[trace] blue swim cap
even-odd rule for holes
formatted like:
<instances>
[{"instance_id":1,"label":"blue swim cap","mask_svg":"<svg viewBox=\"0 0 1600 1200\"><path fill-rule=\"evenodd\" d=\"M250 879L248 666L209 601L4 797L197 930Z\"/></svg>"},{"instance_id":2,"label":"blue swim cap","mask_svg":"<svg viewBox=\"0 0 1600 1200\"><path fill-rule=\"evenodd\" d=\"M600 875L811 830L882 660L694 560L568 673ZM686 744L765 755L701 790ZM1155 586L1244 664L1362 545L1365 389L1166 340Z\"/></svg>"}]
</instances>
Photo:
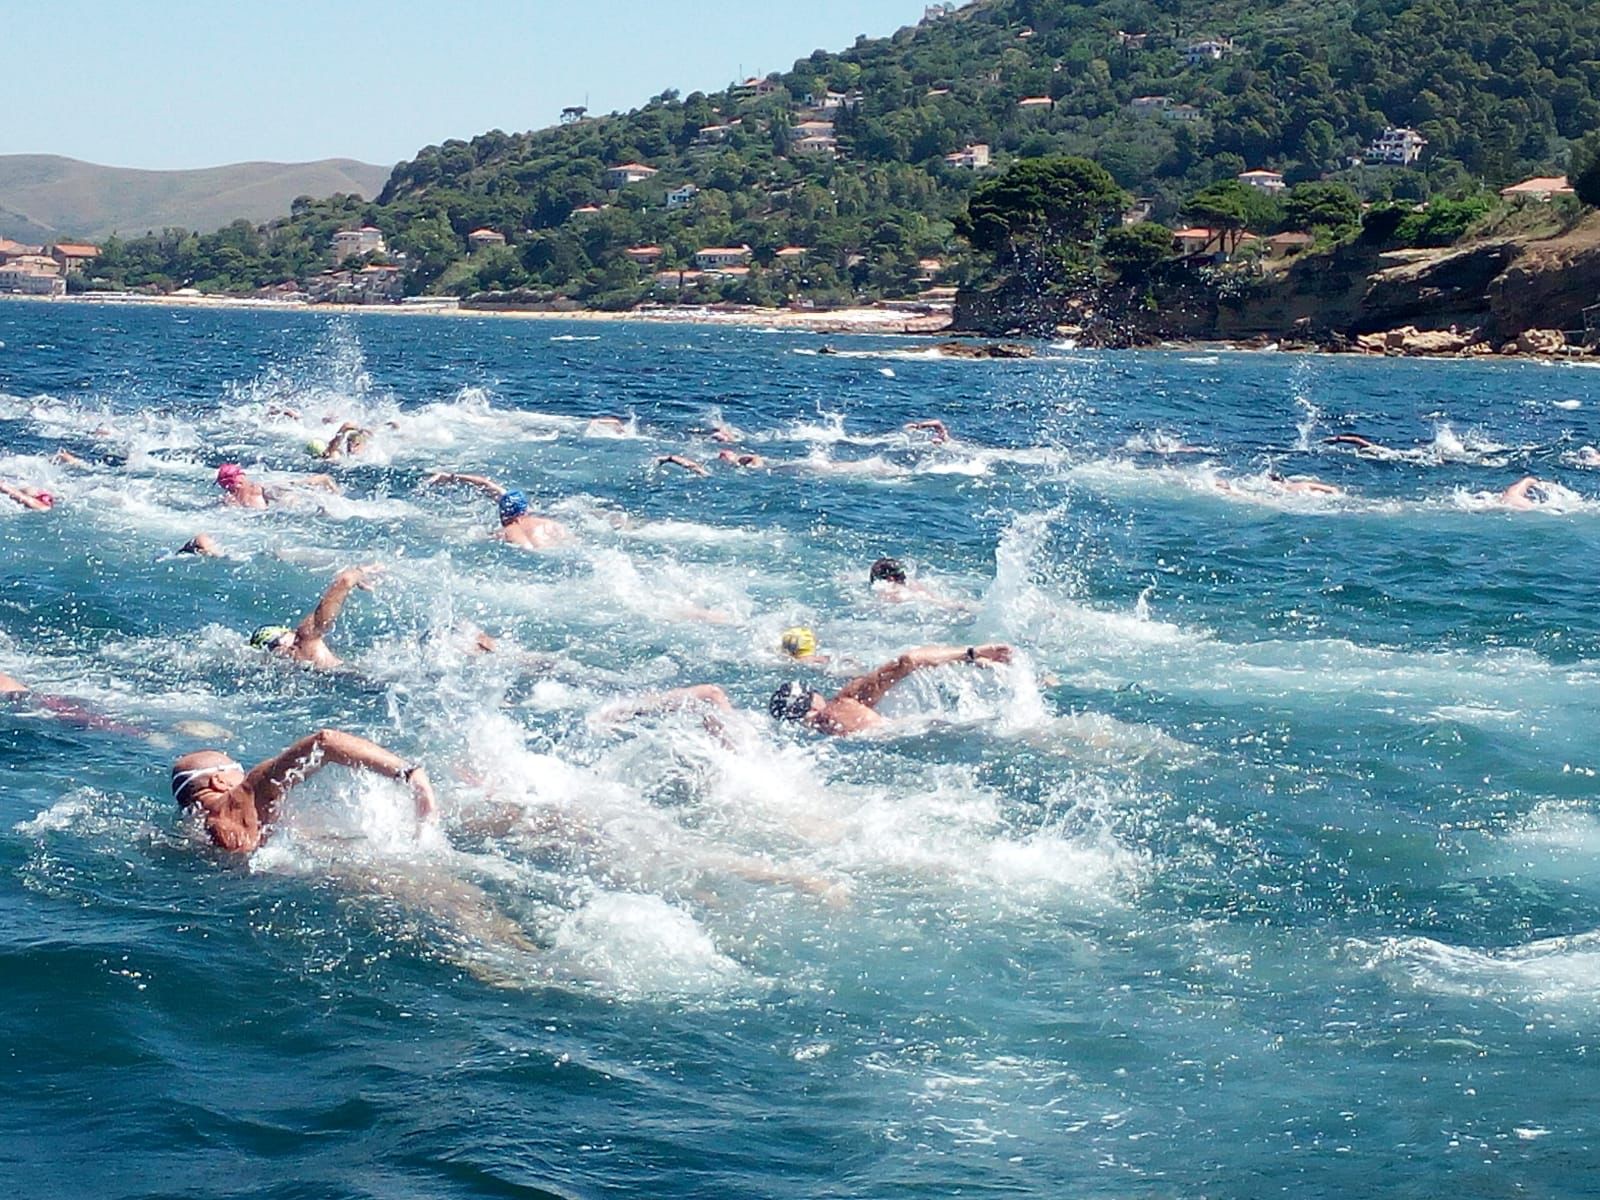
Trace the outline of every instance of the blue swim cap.
<instances>
[{"instance_id":1,"label":"blue swim cap","mask_svg":"<svg viewBox=\"0 0 1600 1200\"><path fill-rule=\"evenodd\" d=\"M504 523L515 519L527 513L529 506L528 498L522 490L510 490L501 495L498 501L498 511L500 519Z\"/></svg>"}]
</instances>

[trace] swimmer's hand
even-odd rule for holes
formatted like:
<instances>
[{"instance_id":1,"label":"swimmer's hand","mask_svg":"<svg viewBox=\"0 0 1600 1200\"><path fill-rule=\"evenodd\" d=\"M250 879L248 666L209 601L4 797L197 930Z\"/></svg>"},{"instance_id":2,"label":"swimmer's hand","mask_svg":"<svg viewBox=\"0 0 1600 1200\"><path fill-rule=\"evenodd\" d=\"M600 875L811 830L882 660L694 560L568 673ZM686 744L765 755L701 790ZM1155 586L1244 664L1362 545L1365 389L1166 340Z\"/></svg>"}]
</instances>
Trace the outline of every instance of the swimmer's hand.
<instances>
[{"instance_id":1,"label":"swimmer's hand","mask_svg":"<svg viewBox=\"0 0 1600 1200\"><path fill-rule=\"evenodd\" d=\"M974 647L969 650L970 661L975 665L1008 664L1012 662L1014 652L1012 646L997 643Z\"/></svg>"},{"instance_id":2,"label":"swimmer's hand","mask_svg":"<svg viewBox=\"0 0 1600 1200\"><path fill-rule=\"evenodd\" d=\"M367 592L373 591L373 583L382 577L387 569L380 564L366 564L361 566L347 568L339 573L339 579L355 589Z\"/></svg>"},{"instance_id":3,"label":"swimmer's hand","mask_svg":"<svg viewBox=\"0 0 1600 1200\"><path fill-rule=\"evenodd\" d=\"M415 804L416 817L419 823L428 824L436 822L438 809L436 798L425 768L418 766L411 770L409 780Z\"/></svg>"}]
</instances>

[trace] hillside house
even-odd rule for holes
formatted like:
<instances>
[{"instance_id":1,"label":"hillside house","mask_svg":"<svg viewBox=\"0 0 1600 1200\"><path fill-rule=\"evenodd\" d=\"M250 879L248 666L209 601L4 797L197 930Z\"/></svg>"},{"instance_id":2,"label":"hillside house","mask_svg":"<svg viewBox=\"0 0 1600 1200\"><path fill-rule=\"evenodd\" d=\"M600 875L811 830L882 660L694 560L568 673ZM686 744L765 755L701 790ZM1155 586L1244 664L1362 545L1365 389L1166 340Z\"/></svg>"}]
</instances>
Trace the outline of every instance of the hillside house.
<instances>
[{"instance_id":1,"label":"hillside house","mask_svg":"<svg viewBox=\"0 0 1600 1200\"><path fill-rule=\"evenodd\" d=\"M987 169L991 163L990 145L983 143L975 143L967 146L959 151L945 155L945 161L953 167L971 170Z\"/></svg>"},{"instance_id":2,"label":"hillside house","mask_svg":"<svg viewBox=\"0 0 1600 1200\"><path fill-rule=\"evenodd\" d=\"M1133 115L1140 117L1156 117L1164 115L1171 107L1173 102L1167 95L1137 97L1129 102L1129 108Z\"/></svg>"},{"instance_id":3,"label":"hillside house","mask_svg":"<svg viewBox=\"0 0 1600 1200\"><path fill-rule=\"evenodd\" d=\"M1271 194L1277 194L1286 190L1287 186L1281 172L1259 169L1241 172L1237 177L1240 182L1252 188Z\"/></svg>"},{"instance_id":4,"label":"hillside house","mask_svg":"<svg viewBox=\"0 0 1600 1200\"><path fill-rule=\"evenodd\" d=\"M1428 142L1418 131L1409 128L1389 127L1369 144L1363 155L1366 162L1390 165L1411 165L1417 161Z\"/></svg>"},{"instance_id":5,"label":"hillside house","mask_svg":"<svg viewBox=\"0 0 1600 1200\"><path fill-rule=\"evenodd\" d=\"M696 143L702 145L722 144L733 131L735 127L735 123L704 126L699 129L695 138Z\"/></svg>"},{"instance_id":6,"label":"hillside house","mask_svg":"<svg viewBox=\"0 0 1600 1200\"><path fill-rule=\"evenodd\" d=\"M1186 47L1183 53L1186 64L1191 67L1221 60L1234 51L1234 45L1231 38L1212 38L1195 42Z\"/></svg>"},{"instance_id":7,"label":"hillside house","mask_svg":"<svg viewBox=\"0 0 1600 1200\"><path fill-rule=\"evenodd\" d=\"M752 255L751 249L747 244L736 247L710 247L699 250L695 255L695 266L702 271L718 271L748 265Z\"/></svg>"},{"instance_id":8,"label":"hillside house","mask_svg":"<svg viewBox=\"0 0 1600 1200\"><path fill-rule=\"evenodd\" d=\"M638 246L629 248L624 251L625 257L635 264L646 266L654 265L662 256L663 252L660 246L649 245L651 246Z\"/></svg>"},{"instance_id":9,"label":"hillside house","mask_svg":"<svg viewBox=\"0 0 1600 1200\"><path fill-rule=\"evenodd\" d=\"M780 265L802 263L809 252L808 247L794 246L785 246L775 252L775 262Z\"/></svg>"},{"instance_id":10,"label":"hillside house","mask_svg":"<svg viewBox=\"0 0 1600 1200\"><path fill-rule=\"evenodd\" d=\"M480 228L469 233L467 238L470 248L474 251L500 246L506 246L507 240L504 235L495 230L484 228Z\"/></svg>"},{"instance_id":11,"label":"hillside house","mask_svg":"<svg viewBox=\"0 0 1600 1200\"><path fill-rule=\"evenodd\" d=\"M1203 116L1202 110L1195 106L1186 104L1172 104L1165 109L1162 115L1165 119L1188 123L1200 121Z\"/></svg>"},{"instance_id":12,"label":"hillside house","mask_svg":"<svg viewBox=\"0 0 1600 1200\"><path fill-rule=\"evenodd\" d=\"M700 283L706 277L703 272L696 270L672 269L658 272L653 277L656 286L677 289L687 289Z\"/></svg>"},{"instance_id":13,"label":"hillside house","mask_svg":"<svg viewBox=\"0 0 1600 1200\"><path fill-rule=\"evenodd\" d=\"M1126 51L1141 51L1145 49L1148 33L1134 33L1118 30L1117 35L1118 47Z\"/></svg>"},{"instance_id":14,"label":"hillside house","mask_svg":"<svg viewBox=\"0 0 1600 1200\"><path fill-rule=\"evenodd\" d=\"M1548 203L1555 197L1575 195L1575 190L1570 184L1567 176L1557 177L1534 177L1502 189L1499 194L1505 199L1517 201L1530 201Z\"/></svg>"},{"instance_id":15,"label":"hillside house","mask_svg":"<svg viewBox=\"0 0 1600 1200\"><path fill-rule=\"evenodd\" d=\"M956 5L952 2L926 5L921 24L928 25L944 19L952 15L956 10Z\"/></svg>"},{"instance_id":16,"label":"hillside house","mask_svg":"<svg viewBox=\"0 0 1600 1200\"><path fill-rule=\"evenodd\" d=\"M48 266L40 265L37 260L43 256L19 255L10 259L0 267L0 293L24 295L61 296L66 295L66 281L53 260L46 259Z\"/></svg>"},{"instance_id":17,"label":"hillside house","mask_svg":"<svg viewBox=\"0 0 1600 1200\"><path fill-rule=\"evenodd\" d=\"M1153 197L1137 197L1133 203L1121 215L1121 222L1124 227L1131 227L1149 221L1153 212L1155 201Z\"/></svg>"},{"instance_id":18,"label":"hillside house","mask_svg":"<svg viewBox=\"0 0 1600 1200\"><path fill-rule=\"evenodd\" d=\"M1017 104L1018 108L1025 111L1050 111L1054 106L1054 101L1051 97L1046 96L1042 97L1029 97L1019 100Z\"/></svg>"},{"instance_id":19,"label":"hillside house","mask_svg":"<svg viewBox=\"0 0 1600 1200\"><path fill-rule=\"evenodd\" d=\"M100 248L91 244L58 243L52 246L49 252L50 256L60 267L63 273L84 272L100 254Z\"/></svg>"},{"instance_id":20,"label":"hillside house","mask_svg":"<svg viewBox=\"0 0 1600 1200\"><path fill-rule=\"evenodd\" d=\"M332 238L332 260L337 264L355 257L363 257L369 254L385 255L387 251L382 232L375 227L365 226L358 229L337 231Z\"/></svg>"},{"instance_id":21,"label":"hillside house","mask_svg":"<svg viewBox=\"0 0 1600 1200\"><path fill-rule=\"evenodd\" d=\"M801 138L791 143L791 150L802 155L836 157L838 150L837 140L831 136L815 136Z\"/></svg>"},{"instance_id":22,"label":"hillside house","mask_svg":"<svg viewBox=\"0 0 1600 1200\"><path fill-rule=\"evenodd\" d=\"M832 139L835 135L835 126L833 122L820 120L808 120L798 122L790 127L789 134L791 141L799 141L808 138L824 137Z\"/></svg>"},{"instance_id":23,"label":"hillside house","mask_svg":"<svg viewBox=\"0 0 1600 1200\"><path fill-rule=\"evenodd\" d=\"M570 215L572 217L586 217L599 214L604 211L608 206L602 206L591 204L587 204L573 209Z\"/></svg>"},{"instance_id":24,"label":"hillside house","mask_svg":"<svg viewBox=\"0 0 1600 1200\"><path fill-rule=\"evenodd\" d=\"M698 187L690 182L666 192L666 207L670 210L680 209L690 204L699 193Z\"/></svg>"},{"instance_id":25,"label":"hillside house","mask_svg":"<svg viewBox=\"0 0 1600 1200\"><path fill-rule=\"evenodd\" d=\"M1264 242L1269 254L1275 257L1285 257L1303 252L1313 244L1314 238L1312 234L1301 232L1284 232L1267 237Z\"/></svg>"},{"instance_id":26,"label":"hillside house","mask_svg":"<svg viewBox=\"0 0 1600 1200\"><path fill-rule=\"evenodd\" d=\"M732 96L740 99L761 98L769 96L777 91L778 85L770 79L750 77L730 89Z\"/></svg>"},{"instance_id":27,"label":"hillside house","mask_svg":"<svg viewBox=\"0 0 1600 1200\"><path fill-rule=\"evenodd\" d=\"M628 163L608 168L605 173L605 186L612 190L649 180L659 173L656 169L640 163Z\"/></svg>"},{"instance_id":28,"label":"hillside house","mask_svg":"<svg viewBox=\"0 0 1600 1200\"><path fill-rule=\"evenodd\" d=\"M28 245L5 238L0 238L0 263L5 263L8 259L23 255L44 255L44 247L37 245Z\"/></svg>"}]
</instances>

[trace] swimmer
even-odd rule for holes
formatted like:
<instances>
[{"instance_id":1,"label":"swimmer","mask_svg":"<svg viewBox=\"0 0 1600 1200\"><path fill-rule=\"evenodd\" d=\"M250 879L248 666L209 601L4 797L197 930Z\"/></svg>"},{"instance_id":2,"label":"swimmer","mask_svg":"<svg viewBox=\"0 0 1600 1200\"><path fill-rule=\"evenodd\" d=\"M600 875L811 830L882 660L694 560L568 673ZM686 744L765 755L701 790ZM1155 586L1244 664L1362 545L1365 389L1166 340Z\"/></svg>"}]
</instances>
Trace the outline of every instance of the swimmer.
<instances>
[{"instance_id":1,"label":"swimmer","mask_svg":"<svg viewBox=\"0 0 1600 1200\"><path fill-rule=\"evenodd\" d=\"M209 535L205 533L198 533L175 552L181 555L194 555L202 557L223 557L223 552Z\"/></svg>"},{"instance_id":2,"label":"swimmer","mask_svg":"<svg viewBox=\"0 0 1600 1200\"><path fill-rule=\"evenodd\" d=\"M1534 476L1526 476L1503 491L1498 498L1499 503L1515 511L1531 511L1548 502L1551 498L1550 489L1553 485Z\"/></svg>"},{"instance_id":3,"label":"swimmer","mask_svg":"<svg viewBox=\"0 0 1600 1200\"><path fill-rule=\"evenodd\" d=\"M921 602L952 609L966 609L967 605L940 595L919 582L910 580L905 567L899 560L889 557L882 557L874 562L869 571L869 585L877 597L891 603Z\"/></svg>"},{"instance_id":4,"label":"swimmer","mask_svg":"<svg viewBox=\"0 0 1600 1200\"><path fill-rule=\"evenodd\" d=\"M315 440L307 444L307 452L324 461L341 461L344 457L358 455L366 448L372 436L372 432L351 422L344 422L326 444Z\"/></svg>"},{"instance_id":5,"label":"swimmer","mask_svg":"<svg viewBox=\"0 0 1600 1200\"><path fill-rule=\"evenodd\" d=\"M88 469L91 464L83 458L64 448L58 448L51 460L58 464L80 469Z\"/></svg>"},{"instance_id":6,"label":"swimmer","mask_svg":"<svg viewBox=\"0 0 1600 1200\"><path fill-rule=\"evenodd\" d=\"M944 444L952 440L947 428L942 421L935 419L927 419L906 423L903 428L907 431L930 431L932 443L936 445Z\"/></svg>"},{"instance_id":7,"label":"swimmer","mask_svg":"<svg viewBox=\"0 0 1600 1200\"><path fill-rule=\"evenodd\" d=\"M728 449L722 449L717 456L717 461L729 464L738 468L755 469L763 469L766 465L766 461L762 456L751 453L741 453Z\"/></svg>"},{"instance_id":8,"label":"swimmer","mask_svg":"<svg viewBox=\"0 0 1600 1200\"><path fill-rule=\"evenodd\" d=\"M827 664L830 660L829 656L818 654L818 640L813 630L803 626L796 626L784 630L780 637L780 648L784 654L798 662L819 665Z\"/></svg>"},{"instance_id":9,"label":"swimmer","mask_svg":"<svg viewBox=\"0 0 1600 1200\"><path fill-rule=\"evenodd\" d=\"M736 711L723 689L715 685L705 684L672 689L613 705L601 711L595 719L602 724L611 725L645 715L688 711L697 713L707 731L726 742L726 725Z\"/></svg>"},{"instance_id":10,"label":"swimmer","mask_svg":"<svg viewBox=\"0 0 1600 1200\"><path fill-rule=\"evenodd\" d=\"M27 686L15 678L0 672L0 694L16 694L25 693L30 690Z\"/></svg>"},{"instance_id":11,"label":"swimmer","mask_svg":"<svg viewBox=\"0 0 1600 1200\"><path fill-rule=\"evenodd\" d=\"M1389 453L1388 448L1359 435L1349 434L1341 434L1328 437L1323 440L1325 445L1348 445L1353 447L1360 453Z\"/></svg>"},{"instance_id":12,"label":"swimmer","mask_svg":"<svg viewBox=\"0 0 1600 1200\"><path fill-rule=\"evenodd\" d=\"M437 806L433 790L424 767L408 762L371 741L349 733L325 729L302 739L247 771L222 751L203 750L185 754L173 763L170 788L180 809L199 812L213 842L224 850L245 853L255 850L266 838L289 790L329 764L371 771L410 785L419 823L434 820Z\"/></svg>"},{"instance_id":13,"label":"swimmer","mask_svg":"<svg viewBox=\"0 0 1600 1200\"><path fill-rule=\"evenodd\" d=\"M30 511L47 511L54 507L55 497L48 491L26 485L15 485L0 481L0 493Z\"/></svg>"},{"instance_id":14,"label":"swimmer","mask_svg":"<svg viewBox=\"0 0 1600 1200\"><path fill-rule=\"evenodd\" d=\"M1342 488L1313 479L1289 479L1273 469L1267 473L1267 480L1281 491L1293 494L1302 494L1340 496L1345 494Z\"/></svg>"},{"instance_id":15,"label":"swimmer","mask_svg":"<svg viewBox=\"0 0 1600 1200\"><path fill-rule=\"evenodd\" d=\"M224 506L261 510L284 498L284 493L278 488L269 489L250 480L239 464L229 462L219 467L216 476L216 483L224 492ZM332 478L324 474L315 474L296 481L296 486L316 488L337 493L340 489Z\"/></svg>"},{"instance_id":16,"label":"swimmer","mask_svg":"<svg viewBox=\"0 0 1600 1200\"><path fill-rule=\"evenodd\" d=\"M802 723L829 735L846 736L882 726L886 721L875 709L892 687L917 671L959 663L987 667L993 664L1007 664L1012 660L1013 648L1002 643L972 647L926 646L914 649L881 667L850 682L830 700L794 680L782 686L772 696L768 707L773 718Z\"/></svg>"},{"instance_id":17,"label":"swimmer","mask_svg":"<svg viewBox=\"0 0 1600 1200\"><path fill-rule=\"evenodd\" d=\"M607 416L603 417L592 418L588 423L585 430L585 436L601 436L620 437L627 436L629 431L626 424L619 418Z\"/></svg>"},{"instance_id":18,"label":"swimmer","mask_svg":"<svg viewBox=\"0 0 1600 1200\"><path fill-rule=\"evenodd\" d=\"M136 737L149 737L149 731L108 717L66 697L39 693L13 677L0 672L0 695L15 701L25 697L35 702L53 717L76 727Z\"/></svg>"},{"instance_id":19,"label":"swimmer","mask_svg":"<svg viewBox=\"0 0 1600 1200\"><path fill-rule=\"evenodd\" d=\"M454 483L476 488L496 501L501 528L493 536L511 545L526 549L544 549L569 540L571 535L564 525L554 519L530 514L528 496L522 490L508 489L486 477L448 472L435 472L423 480L422 487L443 483Z\"/></svg>"},{"instance_id":20,"label":"swimmer","mask_svg":"<svg viewBox=\"0 0 1600 1200\"><path fill-rule=\"evenodd\" d=\"M710 471L700 463L684 456L673 454L669 454L655 457L654 466L661 466L670 465L677 466L693 474L703 477L710 475Z\"/></svg>"},{"instance_id":21,"label":"swimmer","mask_svg":"<svg viewBox=\"0 0 1600 1200\"><path fill-rule=\"evenodd\" d=\"M321 669L335 668L344 664L326 644L324 638L331 631L352 590L372 591L372 583L381 573L381 568L369 565L340 570L314 609L294 628L283 626L265 626L255 631L250 638L251 646Z\"/></svg>"}]
</instances>

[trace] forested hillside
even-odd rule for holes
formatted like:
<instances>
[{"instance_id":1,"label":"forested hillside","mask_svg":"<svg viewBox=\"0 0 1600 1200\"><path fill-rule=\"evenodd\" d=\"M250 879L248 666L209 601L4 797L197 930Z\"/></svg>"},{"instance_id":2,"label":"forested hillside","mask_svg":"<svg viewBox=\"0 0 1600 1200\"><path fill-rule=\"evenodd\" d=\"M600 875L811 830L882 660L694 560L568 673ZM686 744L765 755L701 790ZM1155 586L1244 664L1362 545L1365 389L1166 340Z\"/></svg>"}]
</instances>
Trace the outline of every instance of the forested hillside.
<instances>
[{"instance_id":1,"label":"forested hillside","mask_svg":"<svg viewBox=\"0 0 1600 1200\"><path fill-rule=\"evenodd\" d=\"M1176 215L1194 192L1253 167L1282 171L1288 184L1324 179L1349 184L1363 199L1461 197L1535 173L1562 173L1572 141L1600 127L1600 4L1574 0L984 0L837 54L818 50L788 71L713 95L664 93L630 114L578 119L527 134L490 133L425 149L396 168L378 202L342 198L299 205L295 216L259 230L117 243L102 266L108 283L241 290L324 270L327 232L368 222L382 230L412 292L506 290L615 306L649 297L660 269L689 266L702 247L749 245L754 269L701 281L699 295L768 302L800 294L824 301L914 293L932 278L960 282L969 251L953 225L977 182L1020 158L1075 154L1097 160L1130 195L1150 198L1157 221ZM1429 143L1415 166L1351 166L1371 139L1389 126L1414 127ZM640 182L608 187L606 169L635 162L656 172ZM991 148L988 170L952 164L945 157L977 143ZM469 251L467 234L485 228L507 240ZM660 261L633 261L624 250L659 247ZM1216 57L1190 52L1203 41L1218 42Z\"/></svg>"}]
</instances>

